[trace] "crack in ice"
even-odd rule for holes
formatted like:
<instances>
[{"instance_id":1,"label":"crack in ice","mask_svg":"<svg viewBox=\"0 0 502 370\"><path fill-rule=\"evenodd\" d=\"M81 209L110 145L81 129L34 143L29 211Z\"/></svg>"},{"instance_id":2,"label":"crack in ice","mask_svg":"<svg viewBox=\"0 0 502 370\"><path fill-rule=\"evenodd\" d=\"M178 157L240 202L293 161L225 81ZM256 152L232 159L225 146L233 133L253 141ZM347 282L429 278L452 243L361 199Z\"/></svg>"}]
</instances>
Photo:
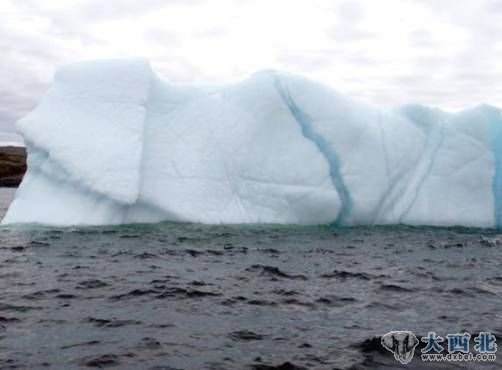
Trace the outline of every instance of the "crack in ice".
<instances>
[{"instance_id":1,"label":"crack in ice","mask_svg":"<svg viewBox=\"0 0 502 370\"><path fill-rule=\"evenodd\" d=\"M493 177L492 188L494 199L494 209L495 225L498 229L502 227L502 113L498 111L498 114L490 120L491 142L493 154L495 162L494 175Z\"/></svg>"},{"instance_id":2,"label":"crack in ice","mask_svg":"<svg viewBox=\"0 0 502 370\"><path fill-rule=\"evenodd\" d=\"M274 82L281 99L288 108L291 114L300 127L304 137L311 141L317 148L329 164L330 174L331 180L340 197L341 203L341 208L335 222L337 224L344 224L350 214L353 207L353 201L344 180L340 170L340 162L337 154L325 138L315 132L310 118L296 103L292 97L288 89L283 86L279 77L275 76Z\"/></svg>"}]
</instances>

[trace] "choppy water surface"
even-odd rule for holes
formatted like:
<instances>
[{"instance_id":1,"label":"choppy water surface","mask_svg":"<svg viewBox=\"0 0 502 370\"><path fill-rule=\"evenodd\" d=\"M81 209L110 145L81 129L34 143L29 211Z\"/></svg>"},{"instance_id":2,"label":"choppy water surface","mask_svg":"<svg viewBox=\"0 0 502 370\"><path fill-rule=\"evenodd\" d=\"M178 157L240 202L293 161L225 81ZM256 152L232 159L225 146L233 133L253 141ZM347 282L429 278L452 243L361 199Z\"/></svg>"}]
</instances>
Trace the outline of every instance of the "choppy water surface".
<instances>
[{"instance_id":1,"label":"choppy water surface","mask_svg":"<svg viewBox=\"0 0 502 370\"><path fill-rule=\"evenodd\" d=\"M443 337L446 333L492 331L502 344L502 247L495 232L480 229L388 227L339 229L326 227L260 226L209 226L166 224L89 228L54 228L28 227L0 228L0 368L42 368L69 369L83 367L116 367L122 369L326 369L342 368L368 369L400 367L391 354L380 346L379 337L390 330L411 330L418 336L434 330ZM460 364L423 364L418 354L406 368L455 368ZM500 368L502 361L494 363L462 363L462 368ZM1 190L0 195L3 211L12 196L12 190Z\"/></svg>"}]
</instances>

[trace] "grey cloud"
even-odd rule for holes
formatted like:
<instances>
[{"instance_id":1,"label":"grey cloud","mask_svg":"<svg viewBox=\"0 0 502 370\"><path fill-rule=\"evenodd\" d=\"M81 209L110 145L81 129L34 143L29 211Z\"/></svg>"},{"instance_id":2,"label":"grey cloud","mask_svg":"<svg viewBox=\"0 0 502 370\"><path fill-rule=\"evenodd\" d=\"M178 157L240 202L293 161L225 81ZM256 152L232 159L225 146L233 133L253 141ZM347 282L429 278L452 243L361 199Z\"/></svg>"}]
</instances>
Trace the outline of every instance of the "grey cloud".
<instances>
[{"instance_id":1,"label":"grey cloud","mask_svg":"<svg viewBox=\"0 0 502 370\"><path fill-rule=\"evenodd\" d=\"M95 46L103 43L86 32L88 24L122 18L132 18L168 6L194 6L207 0L144 0L140 1L130 0L89 0L78 2L73 6L54 9L50 8L47 3L33 0L25 0L14 3L18 11L12 14L0 13L0 47L2 54L0 61L0 93L2 97L0 101L0 130L13 130L14 122L32 109L48 87L55 69L69 59L73 59L72 51L64 41L69 41L74 44L79 42L83 47L87 45ZM159 29L153 29L146 32L145 37L149 38L160 47L177 45L179 41L176 35ZM9 24L13 24L25 22L31 18L49 20L50 28L44 33L25 32L21 27L9 28ZM160 68L178 70L185 77L190 75L189 63L184 68L180 67L181 62L171 61L168 67L164 66ZM10 22L2 22L2 17L9 17Z\"/></svg>"},{"instance_id":2,"label":"grey cloud","mask_svg":"<svg viewBox=\"0 0 502 370\"><path fill-rule=\"evenodd\" d=\"M144 33L145 38L154 42L154 43L158 43L162 45L176 46L180 44L180 39L175 33L158 28L149 28Z\"/></svg>"},{"instance_id":3,"label":"grey cloud","mask_svg":"<svg viewBox=\"0 0 502 370\"><path fill-rule=\"evenodd\" d=\"M359 52L347 56L344 58L346 62L350 63L352 65L358 66L362 67L375 65L379 63L373 58L361 52Z\"/></svg>"},{"instance_id":4,"label":"grey cloud","mask_svg":"<svg viewBox=\"0 0 502 370\"><path fill-rule=\"evenodd\" d=\"M225 35L228 34L228 30L222 27L214 27L197 33L197 36L200 37L210 37L208 38L215 37L220 37Z\"/></svg>"},{"instance_id":5,"label":"grey cloud","mask_svg":"<svg viewBox=\"0 0 502 370\"><path fill-rule=\"evenodd\" d=\"M362 19L364 15L364 11L360 3L356 1L346 1L339 5L337 12L342 19L349 21L356 22Z\"/></svg>"},{"instance_id":6,"label":"grey cloud","mask_svg":"<svg viewBox=\"0 0 502 370\"><path fill-rule=\"evenodd\" d=\"M482 0L460 3L454 0L437 1L433 0L413 0L419 4L427 7L442 20L458 28L469 36L456 54L448 57L435 56L435 52L440 52L426 35L418 31L410 34L410 45L419 46L429 54L416 59L414 71L415 80L402 81L394 80L407 95L420 97L427 101L434 100L439 103L458 107L478 104L492 100L501 99L496 105L502 106L502 96L497 88L501 77L497 72L497 65L502 58L502 51L496 47L502 37L502 2L487 0Z\"/></svg>"},{"instance_id":7,"label":"grey cloud","mask_svg":"<svg viewBox=\"0 0 502 370\"><path fill-rule=\"evenodd\" d=\"M34 91L24 88L14 87L0 91L2 98L0 102L0 130L7 131L14 131L14 123L33 109L37 104L44 91Z\"/></svg>"},{"instance_id":8,"label":"grey cloud","mask_svg":"<svg viewBox=\"0 0 502 370\"><path fill-rule=\"evenodd\" d=\"M430 32L424 29L419 29L412 31L408 36L410 44L411 45L415 47L429 47L433 46L434 43L431 36Z\"/></svg>"},{"instance_id":9,"label":"grey cloud","mask_svg":"<svg viewBox=\"0 0 502 370\"><path fill-rule=\"evenodd\" d=\"M345 1L335 10L336 22L335 26L328 30L328 36L338 42L351 42L372 37L371 33L361 29L359 25L364 16L364 10L358 2L350 1Z\"/></svg>"},{"instance_id":10,"label":"grey cloud","mask_svg":"<svg viewBox=\"0 0 502 370\"><path fill-rule=\"evenodd\" d=\"M400 92L400 96L396 97L396 103L401 104L409 102L415 102L430 105L436 105L455 108L463 108L484 103L488 103L487 98L495 96L493 87L490 81L490 77L493 81L493 76L485 74L459 75L454 76L450 74L436 75L432 74L426 68L416 71L411 75L400 76L392 79L389 85L393 89Z\"/></svg>"},{"instance_id":11,"label":"grey cloud","mask_svg":"<svg viewBox=\"0 0 502 370\"><path fill-rule=\"evenodd\" d=\"M488 11L490 13L494 13L498 14L502 13L502 2L498 0L491 0L493 1L488 1L488 2L485 6L486 11Z\"/></svg>"},{"instance_id":12,"label":"grey cloud","mask_svg":"<svg viewBox=\"0 0 502 370\"><path fill-rule=\"evenodd\" d=\"M44 38L35 38L9 31L0 26L0 47L3 53L0 63L0 102L0 129L13 131L14 122L33 108L49 84L53 67L61 60L57 50L46 44Z\"/></svg>"},{"instance_id":13,"label":"grey cloud","mask_svg":"<svg viewBox=\"0 0 502 370\"><path fill-rule=\"evenodd\" d=\"M351 23L347 22L342 22L328 31L328 36L332 38L338 42L351 42L363 39L371 38L372 34L368 32L360 30L358 27Z\"/></svg>"},{"instance_id":14,"label":"grey cloud","mask_svg":"<svg viewBox=\"0 0 502 370\"><path fill-rule=\"evenodd\" d=\"M277 62L283 68L308 73L328 69L340 63L366 71L364 76L341 76L359 89L356 93L377 103L400 103L411 100L448 106L459 106L490 100L501 99L497 105L502 105L502 86L496 65L502 60L502 50L496 47L502 38L502 2L487 0L472 1L459 4L458 0L407 0L429 8L436 17L468 32L469 37L457 55L444 56L434 42L435 34L426 24L407 35L409 44L421 54L409 63L408 75L393 76L392 66L385 64L381 56L371 54L353 44L358 41L371 41L373 30L363 29L363 21L366 16L363 1L346 1L334 10L333 25L327 32L328 37L334 41L321 50L305 53L277 48ZM48 7L46 2L35 0L12 1L19 10L18 15L27 18L34 16L50 22L51 28L46 32L39 34L29 34L20 29L8 29L8 22L1 22L5 14L0 14L0 48L3 54L0 63L0 130L10 126L34 106L48 86L55 68L69 59L74 59L72 45L85 50L86 46L104 46L103 41L87 32L89 24L128 18L132 25L136 17L170 6L196 6L208 0L89 0L77 2L74 6L55 10ZM190 81L208 74L177 52L183 40L178 34L158 26L142 31L144 39L158 46L159 53L166 52L166 57L160 57L152 61L157 72L179 81ZM228 30L223 27L208 28L191 36L217 38L227 34ZM363 78L373 79L366 82Z\"/></svg>"},{"instance_id":15,"label":"grey cloud","mask_svg":"<svg viewBox=\"0 0 502 370\"><path fill-rule=\"evenodd\" d=\"M427 6L435 13L440 15L446 21L467 30L472 36L472 41L474 45L485 41L491 43L495 41L498 37L502 36L502 27L500 26L502 21L502 2L490 0L467 1L460 3L455 0L444 0L440 1L434 0L413 0L419 4Z\"/></svg>"},{"instance_id":16,"label":"grey cloud","mask_svg":"<svg viewBox=\"0 0 502 370\"><path fill-rule=\"evenodd\" d=\"M123 18L133 18L171 6L192 6L201 4L208 0L105 0L89 0L78 2L73 6L54 10L42 2L34 0L26 0L19 3L19 7L29 14L41 15L52 21L52 32L57 36L61 38L79 39L84 43L94 43L100 41L92 38L85 30L89 24L115 20Z\"/></svg>"},{"instance_id":17,"label":"grey cloud","mask_svg":"<svg viewBox=\"0 0 502 370\"><path fill-rule=\"evenodd\" d=\"M309 54L288 51L284 51L279 54L277 58L277 62L281 65L288 66L294 66L296 70L300 70L304 72L308 72L321 69L332 66L336 59L336 52L332 51L320 52L314 53L316 52L307 53Z\"/></svg>"},{"instance_id":18,"label":"grey cloud","mask_svg":"<svg viewBox=\"0 0 502 370\"><path fill-rule=\"evenodd\" d=\"M103 20L111 20L124 17L133 17L157 10L169 6L190 6L199 5L207 0L105 0L90 0L78 2L73 7L54 10L37 0L26 0L21 4L26 10L35 12L62 21L64 17L68 17L71 21L77 14L77 18L84 19L89 22L97 22Z\"/></svg>"},{"instance_id":19,"label":"grey cloud","mask_svg":"<svg viewBox=\"0 0 502 370\"><path fill-rule=\"evenodd\" d=\"M188 60L181 56L171 57L167 60L160 60L153 62L153 66L156 72L161 76L163 76L169 79L169 81L176 82L195 82L196 76L204 75L204 72L200 70L195 66Z\"/></svg>"}]
</instances>

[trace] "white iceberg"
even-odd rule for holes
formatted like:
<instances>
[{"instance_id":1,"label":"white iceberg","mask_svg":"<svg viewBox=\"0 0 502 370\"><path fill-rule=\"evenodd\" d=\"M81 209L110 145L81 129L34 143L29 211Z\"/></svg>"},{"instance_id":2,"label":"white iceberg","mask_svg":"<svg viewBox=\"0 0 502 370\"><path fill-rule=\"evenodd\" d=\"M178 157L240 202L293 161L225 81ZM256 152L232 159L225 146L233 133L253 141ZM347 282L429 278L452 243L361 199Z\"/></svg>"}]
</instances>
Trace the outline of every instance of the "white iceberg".
<instances>
[{"instance_id":1,"label":"white iceberg","mask_svg":"<svg viewBox=\"0 0 502 370\"><path fill-rule=\"evenodd\" d=\"M53 86L36 109L18 123L18 130L23 135L28 151L28 171L2 223L37 223L63 225L173 221L209 223L372 224L453 225L495 227L502 225L502 114L498 108L482 106L454 114L416 105L390 110L382 110L349 99L320 84L299 77L272 71L258 73L239 83L211 88L171 84L157 77L145 60L114 60L80 63L64 67L57 72Z\"/></svg>"}]
</instances>

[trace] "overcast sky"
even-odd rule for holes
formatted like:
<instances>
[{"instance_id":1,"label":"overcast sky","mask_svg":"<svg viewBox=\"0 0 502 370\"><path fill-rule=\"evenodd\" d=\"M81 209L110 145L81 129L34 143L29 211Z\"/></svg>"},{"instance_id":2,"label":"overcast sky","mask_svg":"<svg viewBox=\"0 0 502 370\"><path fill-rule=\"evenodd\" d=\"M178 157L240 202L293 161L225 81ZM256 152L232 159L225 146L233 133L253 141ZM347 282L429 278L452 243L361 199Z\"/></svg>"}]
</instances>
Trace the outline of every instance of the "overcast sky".
<instances>
[{"instance_id":1,"label":"overcast sky","mask_svg":"<svg viewBox=\"0 0 502 370\"><path fill-rule=\"evenodd\" d=\"M270 68L298 73L323 82L340 92L383 106L393 106L410 102L417 102L452 110L484 103L502 106L502 0L199 0L0 0L0 130L12 130L13 123L35 105L49 85L56 68L62 64L86 59L128 57L148 57L158 74L170 80L192 82L229 82L244 78L254 71Z\"/></svg>"}]
</instances>

